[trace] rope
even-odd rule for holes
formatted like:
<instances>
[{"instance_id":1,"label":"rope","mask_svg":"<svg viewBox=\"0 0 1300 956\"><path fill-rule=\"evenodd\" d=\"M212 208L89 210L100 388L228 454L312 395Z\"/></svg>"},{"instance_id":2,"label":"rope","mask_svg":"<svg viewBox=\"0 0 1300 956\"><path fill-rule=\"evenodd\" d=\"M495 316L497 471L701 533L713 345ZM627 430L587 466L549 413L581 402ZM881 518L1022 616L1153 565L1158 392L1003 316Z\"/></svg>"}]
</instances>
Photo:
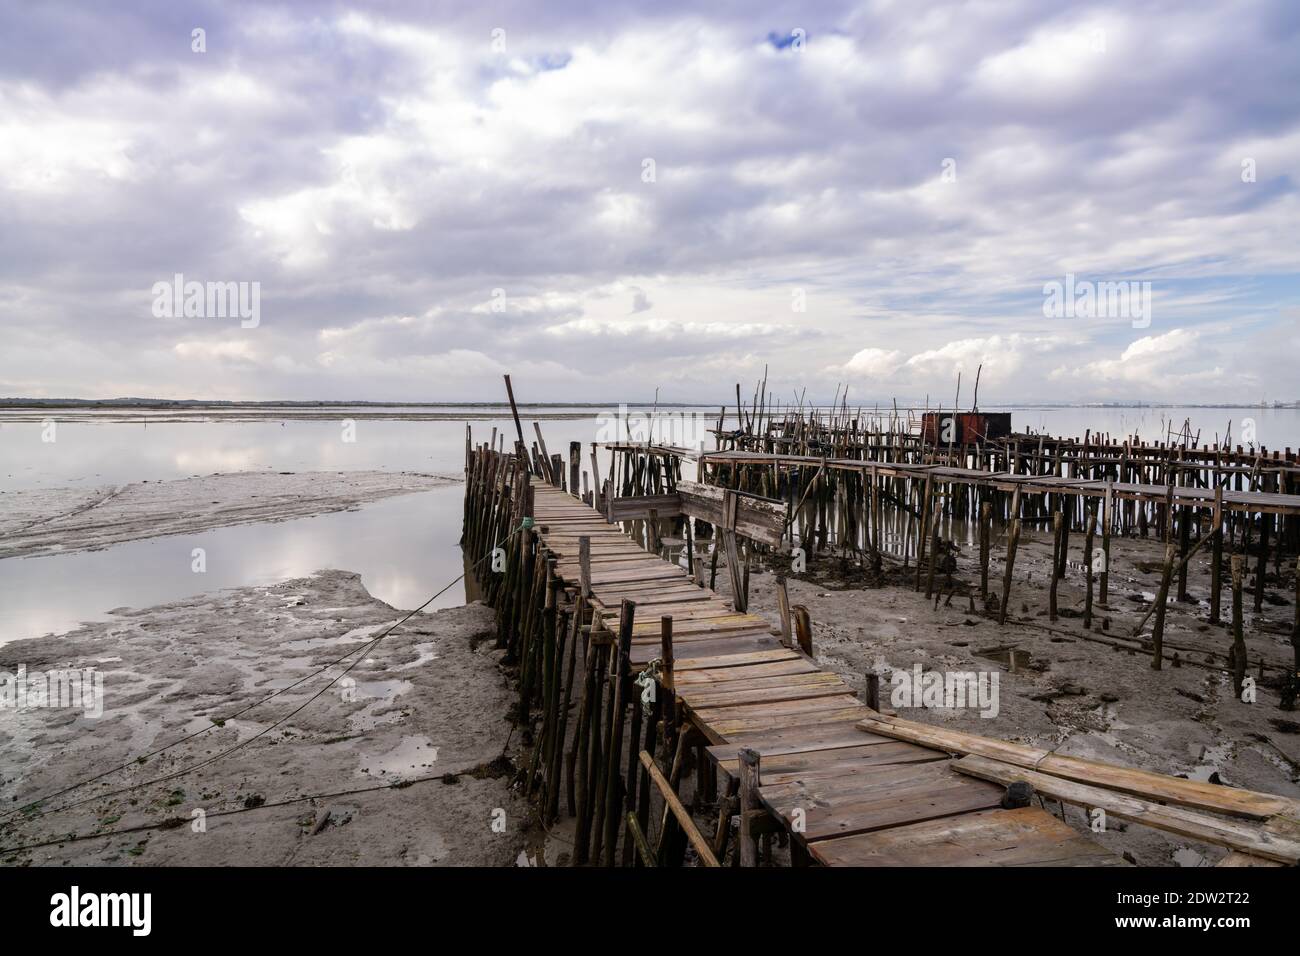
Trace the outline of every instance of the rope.
<instances>
[{"instance_id":1,"label":"rope","mask_svg":"<svg viewBox=\"0 0 1300 956\"><path fill-rule=\"evenodd\" d=\"M655 697L656 682L662 678L662 666L663 662L661 658L653 658L647 663L642 671L634 679L634 683L641 688L640 698L643 710L646 714L650 713Z\"/></svg>"},{"instance_id":2,"label":"rope","mask_svg":"<svg viewBox=\"0 0 1300 956\"><path fill-rule=\"evenodd\" d=\"M426 775L390 783L333 792L309 794L261 804L205 813L203 819L226 817L248 812L287 806L308 801L358 795L392 789L403 789L420 784L438 781L445 781L447 776L461 776L476 768L472 767L466 770L452 771L434 775ZM0 848L0 854L7 854L56 845L81 842L94 839L107 838L161 829L166 830L178 828L191 820L184 817L170 817L165 820L129 827L86 834L68 834L40 842Z\"/></svg>"}]
</instances>

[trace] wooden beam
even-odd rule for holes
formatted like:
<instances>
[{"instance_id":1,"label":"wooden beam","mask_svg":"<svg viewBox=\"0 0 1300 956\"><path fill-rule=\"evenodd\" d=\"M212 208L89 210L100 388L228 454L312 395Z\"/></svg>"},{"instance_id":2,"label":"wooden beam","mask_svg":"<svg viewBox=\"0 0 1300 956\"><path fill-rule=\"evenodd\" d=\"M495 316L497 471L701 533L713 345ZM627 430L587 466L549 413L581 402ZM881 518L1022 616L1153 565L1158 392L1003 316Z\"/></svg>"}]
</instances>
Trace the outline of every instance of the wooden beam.
<instances>
[{"instance_id":1,"label":"wooden beam","mask_svg":"<svg viewBox=\"0 0 1300 956\"><path fill-rule=\"evenodd\" d=\"M679 798L654 762L649 753L642 749L639 755L639 759L662 796L667 807L671 811L705 866L718 868L719 864L710 847Z\"/></svg>"},{"instance_id":2,"label":"wooden beam","mask_svg":"<svg viewBox=\"0 0 1300 956\"><path fill-rule=\"evenodd\" d=\"M1300 843L1283 835L1266 833L1260 828L1251 824L1214 817L1181 808L1166 806L1111 790L1057 777L975 755L969 755L953 763L953 769L966 775L1004 785L1019 781L1026 781L1039 793L1061 801L1086 808L1101 808L1108 816L1148 826L1178 835L1289 864L1300 862Z\"/></svg>"},{"instance_id":3,"label":"wooden beam","mask_svg":"<svg viewBox=\"0 0 1300 956\"><path fill-rule=\"evenodd\" d=\"M974 754L1059 777L1078 781L1169 803L1263 820L1277 815L1300 816L1300 801L1285 797L1195 781L1078 758L1057 755L1042 749L936 727L885 715L863 719L857 724L860 730L964 755Z\"/></svg>"}]
</instances>

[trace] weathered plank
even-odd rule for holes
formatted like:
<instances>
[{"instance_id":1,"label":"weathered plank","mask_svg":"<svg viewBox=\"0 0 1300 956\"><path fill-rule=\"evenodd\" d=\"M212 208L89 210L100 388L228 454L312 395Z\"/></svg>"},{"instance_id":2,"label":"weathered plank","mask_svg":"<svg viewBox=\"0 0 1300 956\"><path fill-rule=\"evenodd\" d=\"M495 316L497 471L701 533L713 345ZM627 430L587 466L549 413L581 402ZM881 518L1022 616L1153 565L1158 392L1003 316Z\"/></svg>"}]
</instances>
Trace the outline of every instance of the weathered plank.
<instances>
[{"instance_id":1,"label":"weathered plank","mask_svg":"<svg viewBox=\"0 0 1300 956\"><path fill-rule=\"evenodd\" d=\"M865 779L859 776L794 781L769 787L765 784L760 787L761 800L772 812L792 823L797 810L803 819L803 839L808 842L899 826L999 806L1004 788L953 773L950 760L881 768Z\"/></svg>"},{"instance_id":2,"label":"weathered plank","mask_svg":"<svg viewBox=\"0 0 1300 956\"><path fill-rule=\"evenodd\" d=\"M994 866L1125 866L1124 860L1085 837L1040 808L1030 807L1012 810L984 810L852 836L810 843L809 851L816 860L829 866L954 866L971 867Z\"/></svg>"},{"instance_id":3,"label":"weathered plank","mask_svg":"<svg viewBox=\"0 0 1300 956\"><path fill-rule=\"evenodd\" d=\"M1278 815L1299 816L1300 803L1288 798L1195 781L1078 758L1058 756L1044 750L935 727L885 715L877 715L863 721L862 730L939 748L955 754L972 754L1056 776L1178 805L1262 819Z\"/></svg>"},{"instance_id":4,"label":"weathered plank","mask_svg":"<svg viewBox=\"0 0 1300 956\"><path fill-rule=\"evenodd\" d=\"M1213 817L1182 808L1165 806L1100 787L1085 784L974 755L969 755L955 762L954 769L961 773L1006 786L1018 780L1025 780L1038 792L1064 802L1088 808L1099 808L1110 816L1288 864L1300 862L1300 843L1283 834L1272 834L1248 823Z\"/></svg>"}]
</instances>

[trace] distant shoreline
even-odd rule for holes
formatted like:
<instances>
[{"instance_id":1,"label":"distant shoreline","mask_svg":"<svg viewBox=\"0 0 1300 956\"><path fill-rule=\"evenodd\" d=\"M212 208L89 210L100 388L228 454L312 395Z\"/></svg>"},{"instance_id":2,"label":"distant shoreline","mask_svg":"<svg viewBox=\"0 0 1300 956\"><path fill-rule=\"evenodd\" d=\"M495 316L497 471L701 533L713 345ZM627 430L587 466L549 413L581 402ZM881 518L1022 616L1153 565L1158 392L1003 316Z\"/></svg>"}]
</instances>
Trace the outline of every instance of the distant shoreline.
<instances>
[{"instance_id":1,"label":"distant shoreline","mask_svg":"<svg viewBox=\"0 0 1300 956\"><path fill-rule=\"evenodd\" d=\"M509 409L509 402L291 401L172 400L158 399L73 399L1 398L0 410L61 409L121 409L198 411L207 410L301 410L346 408L473 409ZM1026 402L986 403L982 409L1171 409L1186 408L1209 409L1267 409L1290 410L1300 408L1300 401L1286 403L1282 402L1188 403L1114 402L1073 403L1065 402ZM521 409L552 409L556 408L599 409L617 408L621 405L639 408L734 408L734 402L672 402L652 401L595 402L521 402L516 406ZM892 408L892 402L850 402L849 408ZM929 405L897 405L898 410L940 409L946 407L936 403ZM830 408L834 403L808 403L803 407Z\"/></svg>"}]
</instances>

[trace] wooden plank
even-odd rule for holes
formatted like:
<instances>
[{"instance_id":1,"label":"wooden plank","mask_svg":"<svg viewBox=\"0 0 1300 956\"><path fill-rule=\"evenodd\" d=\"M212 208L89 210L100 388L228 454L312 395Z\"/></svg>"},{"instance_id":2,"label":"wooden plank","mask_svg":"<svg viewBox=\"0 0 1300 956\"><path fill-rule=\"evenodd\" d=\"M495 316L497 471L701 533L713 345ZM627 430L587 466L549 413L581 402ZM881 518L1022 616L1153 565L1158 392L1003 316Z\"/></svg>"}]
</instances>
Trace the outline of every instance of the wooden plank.
<instances>
[{"instance_id":1,"label":"wooden plank","mask_svg":"<svg viewBox=\"0 0 1300 956\"><path fill-rule=\"evenodd\" d=\"M879 768L867 779L851 777L836 785L837 778L797 781L759 789L761 799L775 814L790 822L796 810L803 811L804 825L803 839L808 842L904 825L999 806L1004 788L951 772L950 760Z\"/></svg>"},{"instance_id":2,"label":"wooden plank","mask_svg":"<svg viewBox=\"0 0 1300 956\"><path fill-rule=\"evenodd\" d=\"M651 511L655 511L660 518L672 518L682 514L682 499L678 493L658 495L620 496L611 499L607 506L606 516L610 523L642 519L649 519Z\"/></svg>"},{"instance_id":3,"label":"wooden plank","mask_svg":"<svg viewBox=\"0 0 1300 956\"><path fill-rule=\"evenodd\" d=\"M1299 816L1300 802L1288 798L1194 781L1077 758L1057 756L1044 750L935 727L885 715L877 715L863 720L862 729L959 754L974 754L1059 777L1075 780L1177 805L1263 819L1277 815Z\"/></svg>"},{"instance_id":4,"label":"wooden plank","mask_svg":"<svg viewBox=\"0 0 1300 956\"><path fill-rule=\"evenodd\" d=\"M1234 851L1229 853L1217 863L1215 867L1279 867L1285 864L1244 853Z\"/></svg>"},{"instance_id":5,"label":"wooden plank","mask_svg":"<svg viewBox=\"0 0 1300 956\"><path fill-rule=\"evenodd\" d=\"M674 605L686 602L703 602L709 600L709 595L696 589L685 590L666 593L628 591L619 589L603 588L597 594L597 600L609 607L615 600L620 601L624 597L634 601L640 607Z\"/></svg>"},{"instance_id":6,"label":"wooden plank","mask_svg":"<svg viewBox=\"0 0 1300 956\"><path fill-rule=\"evenodd\" d=\"M778 646L774 648L752 651L742 651L730 654L724 653L676 660L674 664L674 673L693 670L742 666L756 663L795 660L799 658L799 654Z\"/></svg>"},{"instance_id":7,"label":"wooden plank","mask_svg":"<svg viewBox=\"0 0 1300 956\"><path fill-rule=\"evenodd\" d=\"M709 748L715 759L728 759L734 757L737 749L743 745L755 750L764 757L857 746L867 742L884 742L893 739L860 731L855 722L847 721L838 723L829 723L813 727L790 727L764 733L738 733L729 738L725 745Z\"/></svg>"},{"instance_id":8,"label":"wooden plank","mask_svg":"<svg viewBox=\"0 0 1300 956\"><path fill-rule=\"evenodd\" d=\"M660 580L688 580L683 570L659 560L652 565L649 564L611 570L598 571L593 567L592 580L593 586Z\"/></svg>"},{"instance_id":9,"label":"wooden plank","mask_svg":"<svg viewBox=\"0 0 1300 956\"><path fill-rule=\"evenodd\" d=\"M682 512L721 528L734 530L739 535L773 547L781 546L785 528L785 507L783 502L741 494L734 494L735 510L734 527L727 520L727 513L724 502L730 492L726 489L690 481L679 481L677 486Z\"/></svg>"},{"instance_id":10,"label":"wooden plank","mask_svg":"<svg viewBox=\"0 0 1300 956\"><path fill-rule=\"evenodd\" d=\"M640 761L671 811L684 831L705 866L718 867L719 863L713 854L710 846L699 831L688 811L684 807L669 783L646 751L642 750L639 754Z\"/></svg>"},{"instance_id":11,"label":"wooden plank","mask_svg":"<svg viewBox=\"0 0 1300 956\"><path fill-rule=\"evenodd\" d=\"M694 710L698 719L707 722L716 719L734 720L749 717L758 717L797 716L815 711L837 709L862 705L853 695L841 693L830 697L774 703L759 703L736 705L723 708L706 707Z\"/></svg>"},{"instance_id":12,"label":"wooden plank","mask_svg":"<svg viewBox=\"0 0 1300 956\"><path fill-rule=\"evenodd\" d=\"M678 689L698 683L717 683L796 674L820 673L819 669L813 662L797 656L793 659L768 663L713 669L702 669L676 674L674 680ZM674 628L674 641L677 635Z\"/></svg>"},{"instance_id":13,"label":"wooden plank","mask_svg":"<svg viewBox=\"0 0 1300 956\"><path fill-rule=\"evenodd\" d=\"M728 608L720 609L712 607L703 608L693 605L688 606L684 605L681 617L681 633L686 634L704 632L746 631L758 629L771 629L764 618L748 614L739 614ZM633 635L645 633L659 634L657 626L653 628L646 626L634 626ZM678 616L674 614L674 635L678 633Z\"/></svg>"},{"instance_id":14,"label":"wooden plank","mask_svg":"<svg viewBox=\"0 0 1300 956\"><path fill-rule=\"evenodd\" d=\"M719 682L702 682L679 684L677 690L688 702L697 700L702 696L739 693L757 690L777 691L802 686L829 684L847 688L841 678L830 672L814 669L803 672L744 678Z\"/></svg>"},{"instance_id":15,"label":"wooden plank","mask_svg":"<svg viewBox=\"0 0 1300 956\"><path fill-rule=\"evenodd\" d=\"M689 708L698 713L703 709L714 710L720 708L738 709L744 706L763 703L770 704L838 697L843 698L851 689L836 677L833 681L730 692L683 694L683 699Z\"/></svg>"},{"instance_id":16,"label":"wooden plank","mask_svg":"<svg viewBox=\"0 0 1300 956\"><path fill-rule=\"evenodd\" d=\"M816 860L829 866L954 866L971 867L994 866L1125 866L1126 861L1085 837L1040 808L1029 807L1012 810L984 810L852 836L810 843L809 851Z\"/></svg>"},{"instance_id":17,"label":"wooden plank","mask_svg":"<svg viewBox=\"0 0 1300 956\"><path fill-rule=\"evenodd\" d=\"M834 776L844 777L871 773L874 767L896 764L913 763L951 759L941 752L898 741L881 740L877 742L855 746L780 755L760 754L763 786L778 785L800 779L809 780ZM729 744L709 748L711 753L732 751L730 758L717 760L718 769L729 777L735 776L738 769L738 760L735 753L741 745Z\"/></svg>"},{"instance_id":18,"label":"wooden plank","mask_svg":"<svg viewBox=\"0 0 1300 956\"><path fill-rule=\"evenodd\" d=\"M679 639L674 633L674 642L681 645L713 643L721 639L744 638L765 638L772 637L769 630L762 631L746 631L728 632L724 634L708 633L699 633L689 634ZM647 637L638 638L633 641L633 645L659 645L659 638Z\"/></svg>"},{"instance_id":19,"label":"wooden plank","mask_svg":"<svg viewBox=\"0 0 1300 956\"><path fill-rule=\"evenodd\" d=\"M1288 864L1300 862L1300 843L1284 835L1266 833L1260 827L1238 821L1217 818L1183 808L1164 806L1106 789L1077 782L974 755L969 755L954 763L954 769L961 773L1006 786L1018 780L1025 780L1038 792L1064 802L1088 808L1100 808L1109 816Z\"/></svg>"},{"instance_id":20,"label":"wooden plank","mask_svg":"<svg viewBox=\"0 0 1300 956\"><path fill-rule=\"evenodd\" d=\"M730 717L716 719L702 728L713 742L721 743L741 734L773 731L787 728L836 723L861 717L867 708L859 706L774 716Z\"/></svg>"},{"instance_id":21,"label":"wooden plank","mask_svg":"<svg viewBox=\"0 0 1300 956\"><path fill-rule=\"evenodd\" d=\"M704 668L738 666L742 664L789 659L789 650L781 647L778 641L769 637L747 637L728 640L704 641L692 644L689 655L675 660L674 672ZM658 653L646 645L634 645L632 649L633 657L645 656L648 651L656 657Z\"/></svg>"}]
</instances>

